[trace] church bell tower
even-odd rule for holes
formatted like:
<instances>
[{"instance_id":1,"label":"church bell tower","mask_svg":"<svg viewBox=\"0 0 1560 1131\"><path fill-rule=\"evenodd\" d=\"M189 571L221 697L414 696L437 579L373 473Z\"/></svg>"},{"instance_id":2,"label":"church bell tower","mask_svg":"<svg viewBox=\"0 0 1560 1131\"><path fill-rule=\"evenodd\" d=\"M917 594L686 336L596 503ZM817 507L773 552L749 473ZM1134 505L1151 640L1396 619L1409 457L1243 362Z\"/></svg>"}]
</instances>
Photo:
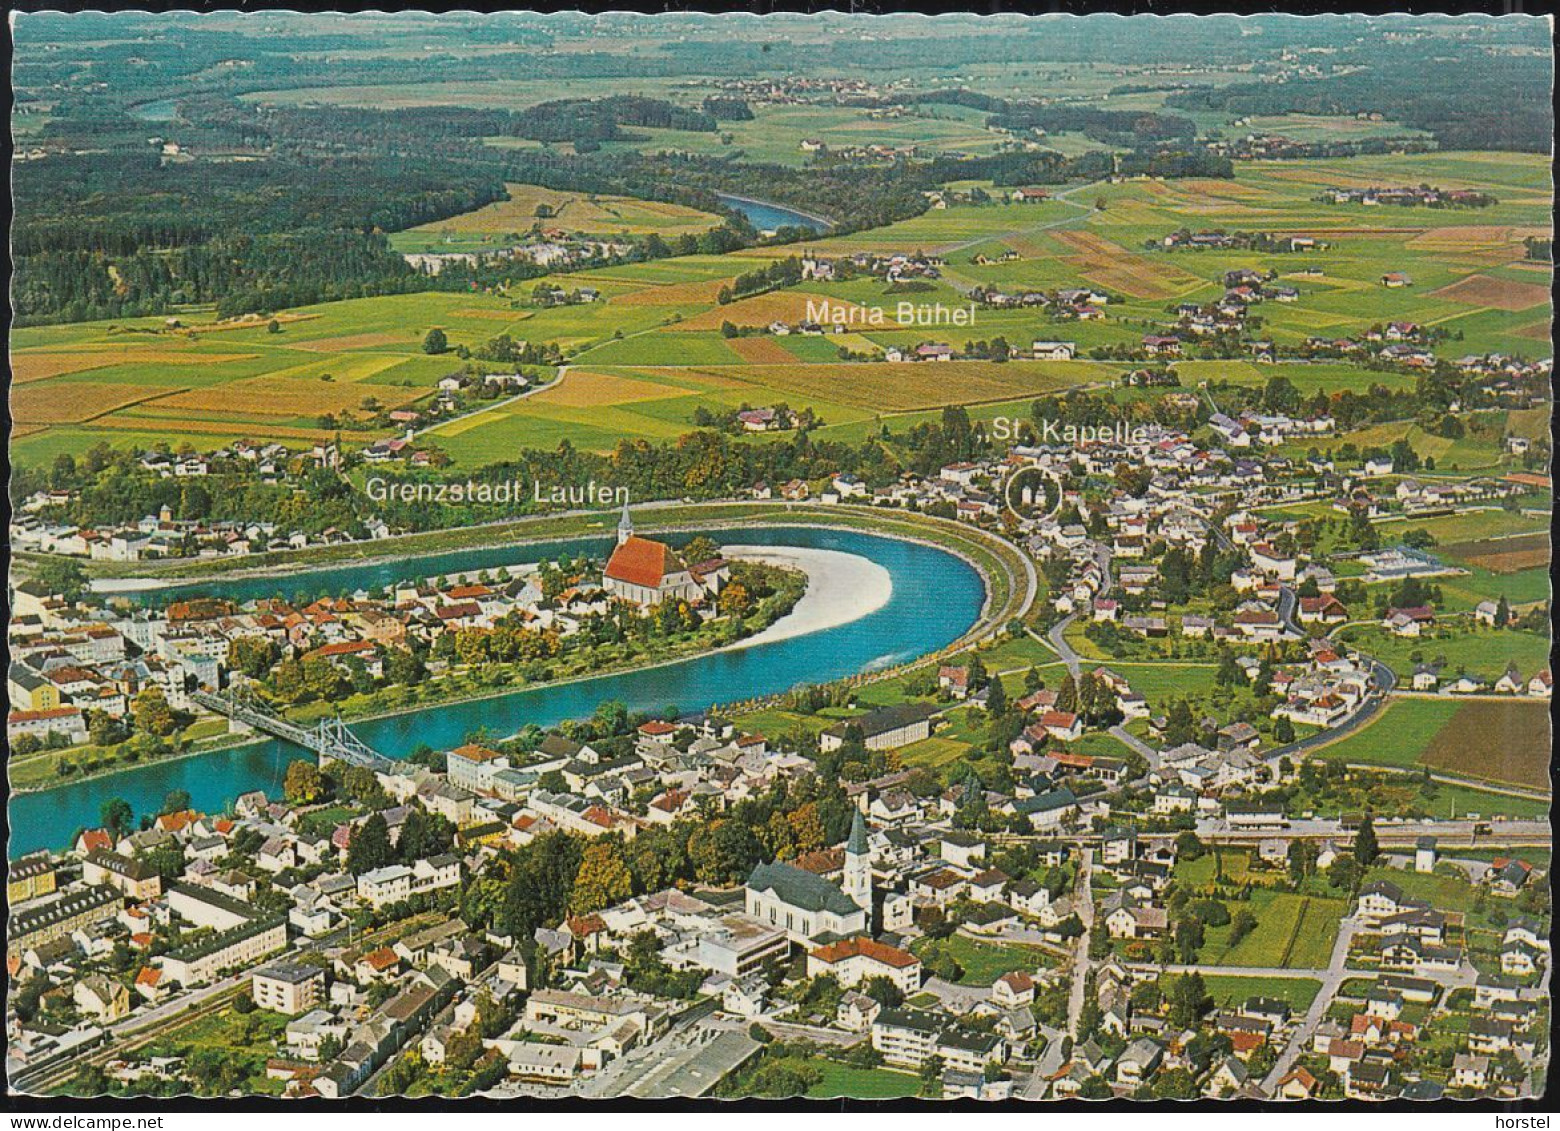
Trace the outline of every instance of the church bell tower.
<instances>
[{"instance_id":1,"label":"church bell tower","mask_svg":"<svg viewBox=\"0 0 1560 1131\"><path fill-rule=\"evenodd\" d=\"M870 924L873 909L871 856L864 819L858 809L854 814L852 827L845 851L842 889L845 895L867 912Z\"/></svg>"}]
</instances>

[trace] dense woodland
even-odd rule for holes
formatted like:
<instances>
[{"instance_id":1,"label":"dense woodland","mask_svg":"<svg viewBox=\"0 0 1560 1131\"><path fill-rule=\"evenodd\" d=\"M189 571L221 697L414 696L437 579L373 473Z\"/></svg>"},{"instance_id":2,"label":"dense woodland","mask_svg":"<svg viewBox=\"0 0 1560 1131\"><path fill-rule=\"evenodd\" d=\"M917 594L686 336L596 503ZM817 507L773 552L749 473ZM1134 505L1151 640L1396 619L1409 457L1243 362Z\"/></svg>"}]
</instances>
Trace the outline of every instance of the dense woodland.
<instances>
[{"instance_id":1,"label":"dense woodland","mask_svg":"<svg viewBox=\"0 0 1560 1131\"><path fill-rule=\"evenodd\" d=\"M1169 106L1246 115L1297 113L1350 116L1362 112L1374 112L1431 134L1443 149L1511 150L1549 153L1553 135L1550 62L1547 56L1476 52L1464 59L1437 59L1437 65L1427 67L1423 45L1381 45L1362 69L1324 77L1236 84L1171 94L1166 101Z\"/></svg>"}]
</instances>

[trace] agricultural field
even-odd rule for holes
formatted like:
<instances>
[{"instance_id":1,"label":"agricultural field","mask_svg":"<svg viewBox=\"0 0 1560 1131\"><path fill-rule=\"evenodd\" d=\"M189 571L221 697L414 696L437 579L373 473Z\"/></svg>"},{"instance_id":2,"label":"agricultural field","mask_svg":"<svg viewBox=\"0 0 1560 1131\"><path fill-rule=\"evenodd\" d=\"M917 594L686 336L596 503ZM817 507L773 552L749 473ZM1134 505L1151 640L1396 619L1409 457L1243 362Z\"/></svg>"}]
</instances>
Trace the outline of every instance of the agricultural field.
<instances>
[{"instance_id":1,"label":"agricultural field","mask_svg":"<svg viewBox=\"0 0 1560 1131\"><path fill-rule=\"evenodd\" d=\"M1551 750L1547 704L1531 702L1506 702L1485 700L1463 703L1433 738L1421 757L1424 764L1458 774L1547 791Z\"/></svg>"},{"instance_id":2,"label":"agricultural field","mask_svg":"<svg viewBox=\"0 0 1560 1131\"><path fill-rule=\"evenodd\" d=\"M1472 911L1479 889L1470 882L1465 872L1451 864L1442 864L1434 873L1428 873L1378 866L1367 873L1363 881L1387 880L1397 885L1408 898L1427 900L1438 909L1466 914Z\"/></svg>"},{"instance_id":3,"label":"agricultural field","mask_svg":"<svg viewBox=\"0 0 1560 1131\"><path fill-rule=\"evenodd\" d=\"M1494 699L1461 700L1446 698L1393 699L1370 723L1342 740L1319 749L1320 756L1353 764L1389 766L1403 770L1425 766L1458 777L1547 792L1550 749L1547 705L1541 701Z\"/></svg>"},{"instance_id":4,"label":"agricultural field","mask_svg":"<svg viewBox=\"0 0 1560 1131\"><path fill-rule=\"evenodd\" d=\"M945 256L945 274L925 293L900 295L875 278L811 284L721 304L717 293L742 272L797 250L756 247L731 255L666 259L553 277L564 287L595 286L600 302L543 309L529 303L532 282L504 293L400 295L279 312L274 335L265 320L225 325L194 309L173 330L156 318L26 329L14 334L14 460L35 465L101 443L142 446L161 441L207 449L242 438L308 444L326 437L322 416L362 415L366 397L387 408L418 408L459 360L422 354L422 336L437 326L457 349L500 335L560 345L572 365L556 389L437 426L426 435L461 467L476 468L523 447L610 450L623 438L667 442L690 430L698 408L722 415L746 404L810 407L821 421L818 438L850 442L936 418L946 403L964 404L975 421L1026 415L1035 396L1086 387L1145 402L1150 391L1118 387L1128 363L1058 362L846 363L838 354L1002 336L1019 347L1038 337L1074 340L1081 351L1133 342L1175 302L1217 298L1224 271L1239 267L1275 268L1302 292L1298 303L1263 305L1264 334L1291 345L1312 334L1346 334L1389 319L1417 320L1462 336L1455 349L1533 352L1536 339L1518 334L1547 312L1527 302L1547 281L1522 262L1522 236L1547 229L1547 169L1536 158L1472 153L1360 161L1242 163L1234 181L1132 181L1064 189L1043 203L949 207L880 228L808 242L818 255L927 251ZM511 185L510 200L393 236L398 248L436 251L497 246L536 223L538 206L556 213L550 224L600 235L691 230L714 219L674 206ZM898 301L962 307L973 285L1051 287L1090 285L1114 297L1104 321L1058 324L1031 310L977 310L974 328L898 326L892 318ZM1448 521L1438 537L1470 572L1445 581L1449 601L1469 606L1505 590L1513 604L1543 598L1546 549L1535 540L1479 545L1495 529L1460 532ZM1429 434L1413 422L1379 425L1330 439L1328 444L1387 445L1403 437L1443 469L1493 471L1508 465L1499 443L1502 433L1542 434L1543 413L1481 413L1481 428L1456 441ZM1412 386L1413 377L1333 363L1265 365L1191 358L1177 364L1185 387L1216 381L1258 386L1283 375L1305 394ZM1385 179L1484 188L1502 203L1477 210L1369 209L1314 201L1324 186ZM1315 235L1331 244L1324 252L1266 256L1233 251L1171 252L1148 246L1178 228L1236 227ZM723 323L749 327L802 320L810 300L858 309L885 308L887 321L838 335L723 338ZM883 125L973 129L952 107ZM1407 270L1416 285L1388 291L1377 280L1387 270ZM821 121L797 113L797 130L811 134ZM1302 458L1310 443L1280 447L1279 454ZM349 446L382 437L347 430ZM1505 525L1499 533L1535 533L1542 527Z\"/></svg>"},{"instance_id":5,"label":"agricultural field","mask_svg":"<svg viewBox=\"0 0 1560 1131\"><path fill-rule=\"evenodd\" d=\"M1233 946L1228 945L1229 926L1208 928L1199 960L1209 965L1310 969L1321 969L1328 965L1339 922L1348 909L1345 900L1271 891L1259 888L1253 890L1249 908L1257 920L1257 927Z\"/></svg>"},{"instance_id":6,"label":"agricultural field","mask_svg":"<svg viewBox=\"0 0 1560 1131\"><path fill-rule=\"evenodd\" d=\"M1004 135L985 126L983 113L959 106L922 106L892 117L876 117L863 109L824 105L759 105L752 120L721 122L719 131L707 132L636 127L637 140L605 143L607 149L623 148L646 152L681 152L728 157L739 155L745 160L802 167L810 157L802 147L803 140L816 140L833 149L879 145L897 148L913 148L928 154L950 149L975 154L995 151Z\"/></svg>"},{"instance_id":7,"label":"agricultural field","mask_svg":"<svg viewBox=\"0 0 1560 1131\"><path fill-rule=\"evenodd\" d=\"M1339 631L1339 638L1359 648L1390 666L1406 686L1419 663L1443 663L1442 678L1449 680L1464 672L1490 683L1498 679L1510 664L1514 664L1525 680L1548 664L1549 640L1542 635L1513 629L1499 630L1472 623L1471 618L1446 619L1426 635L1416 638L1398 637L1376 625L1352 626Z\"/></svg>"},{"instance_id":8,"label":"agricultural field","mask_svg":"<svg viewBox=\"0 0 1560 1131\"><path fill-rule=\"evenodd\" d=\"M1258 996L1285 1001L1297 1015L1308 1009L1321 989L1320 982L1309 978L1271 977L1247 977L1236 975L1204 975L1204 981L1209 993L1220 1007L1240 1007L1249 997Z\"/></svg>"},{"instance_id":9,"label":"agricultural field","mask_svg":"<svg viewBox=\"0 0 1560 1131\"><path fill-rule=\"evenodd\" d=\"M662 202L637 200L620 196L555 192L538 186L512 183L505 186L510 198L474 211L393 234L390 246L403 253L496 251L509 246L538 226L599 238L656 234L666 238L698 233L718 225L721 218L688 207Z\"/></svg>"},{"instance_id":10,"label":"agricultural field","mask_svg":"<svg viewBox=\"0 0 1560 1131\"><path fill-rule=\"evenodd\" d=\"M860 1099L898 1099L917 1096L920 1086L919 1076L882 1068L862 1069L819 1058L812 1062L822 1073L822 1079L806 1092L807 1099L834 1099L845 1097Z\"/></svg>"}]
</instances>

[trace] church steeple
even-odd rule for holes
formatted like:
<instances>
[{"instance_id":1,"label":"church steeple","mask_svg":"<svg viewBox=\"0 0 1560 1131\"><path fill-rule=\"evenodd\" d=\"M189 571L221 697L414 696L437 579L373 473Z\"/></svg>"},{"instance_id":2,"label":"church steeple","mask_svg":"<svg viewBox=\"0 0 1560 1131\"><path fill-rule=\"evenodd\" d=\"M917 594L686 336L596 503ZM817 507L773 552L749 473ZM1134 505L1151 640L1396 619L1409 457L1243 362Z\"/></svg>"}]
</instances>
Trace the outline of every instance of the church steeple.
<instances>
[{"instance_id":1,"label":"church steeple","mask_svg":"<svg viewBox=\"0 0 1560 1131\"><path fill-rule=\"evenodd\" d=\"M851 832L846 846L842 882L842 889L849 898L868 913L869 923L872 912L872 877L870 848L868 843L866 827L861 811L857 810L854 814Z\"/></svg>"},{"instance_id":2,"label":"church steeple","mask_svg":"<svg viewBox=\"0 0 1560 1131\"><path fill-rule=\"evenodd\" d=\"M624 544L633 534L633 527L627 500L623 505L617 532L617 539L618 545Z\"/></svg>"},{"instance_id":3,"label":"church steeple","mask_svg":"<svg viewBox=\"0 0 1560 1131\"><path fill-rule=\"evenodd\" d=\"M854 813L852 827L846 849L847 854L856 855L863 855L869 853L865 823L861 812L858 808Z\"/></svg>"}]
</instances>

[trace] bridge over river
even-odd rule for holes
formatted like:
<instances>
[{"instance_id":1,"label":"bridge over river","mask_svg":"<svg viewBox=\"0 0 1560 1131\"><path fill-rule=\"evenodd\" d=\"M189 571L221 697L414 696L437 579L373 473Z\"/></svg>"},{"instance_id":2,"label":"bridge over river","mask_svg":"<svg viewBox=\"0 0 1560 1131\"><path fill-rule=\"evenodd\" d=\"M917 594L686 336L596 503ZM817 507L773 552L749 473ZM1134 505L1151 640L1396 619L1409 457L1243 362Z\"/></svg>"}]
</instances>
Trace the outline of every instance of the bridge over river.
<instances>
[{"instance_id":1,"label":"bridge over river","mask_svg":"<svg viewBox=\"0 0 1560 1131\"><path fill-rule=\"evenodd\" d=\"M362 767L378 772L391 772L400 763L377 752L352 733L340 718L323 719L310 729L282 718L258 702L201 691L190 696L198 704L253 729L315 752L322 763L337 762Z\"/></svg>"}]
</instances>

